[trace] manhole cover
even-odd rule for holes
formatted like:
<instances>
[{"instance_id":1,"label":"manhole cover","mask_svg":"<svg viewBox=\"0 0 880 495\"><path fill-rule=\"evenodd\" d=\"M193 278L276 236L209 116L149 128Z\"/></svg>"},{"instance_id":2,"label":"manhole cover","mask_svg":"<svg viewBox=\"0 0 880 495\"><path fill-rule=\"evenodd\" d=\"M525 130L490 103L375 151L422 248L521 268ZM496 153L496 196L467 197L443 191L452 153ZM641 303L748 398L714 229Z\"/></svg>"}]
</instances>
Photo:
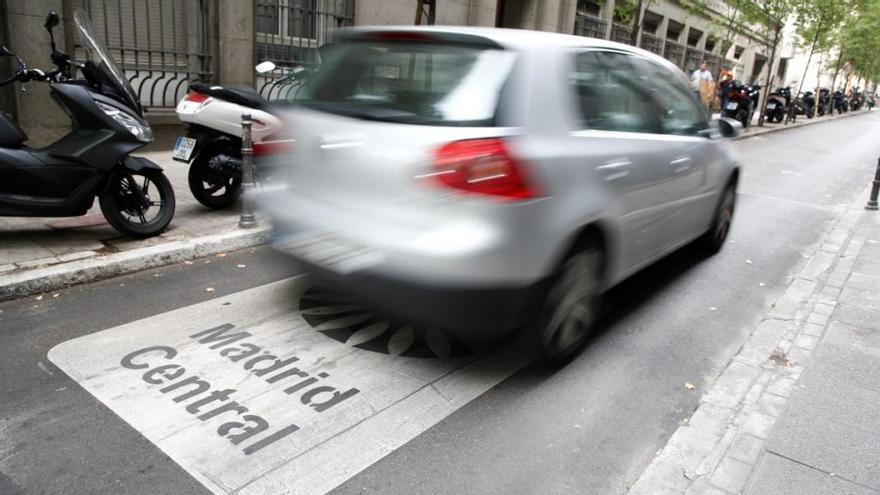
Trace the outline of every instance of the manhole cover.
<instances>
[{"instance_id":1,"label":"manhole cover","mask_svg":"<svg viewBox=\"0 0 880 495\"><path fill-rule=\"evenodd\" d=\"M458 358L471 356L475 354L464 342L449 333L437 328L420 328L378 316L354 299L318 286L311 286L301 297L299 309L306 322L317 331L337 341L357 348L380 353L416 358Z\"/></svg>"}]
</instances>

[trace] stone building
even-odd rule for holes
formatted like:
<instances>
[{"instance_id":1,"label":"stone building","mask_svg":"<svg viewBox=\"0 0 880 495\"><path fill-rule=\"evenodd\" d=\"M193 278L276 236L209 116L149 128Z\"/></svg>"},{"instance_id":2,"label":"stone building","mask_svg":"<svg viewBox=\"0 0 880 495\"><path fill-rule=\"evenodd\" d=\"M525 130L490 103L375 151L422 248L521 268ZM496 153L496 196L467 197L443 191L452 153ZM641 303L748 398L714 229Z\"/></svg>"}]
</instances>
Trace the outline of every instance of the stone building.
<instances>
[{"instance_id":1,"label":"stone building","mask_svg":"<svg viewBox=\"0 0 880 495\"><path fill-rule=\"evenodd\" d=\"M314 62L317 47L332 40L335 28L356 25L414 24L419 0L0 0L0 42L17 52L34 67L50 66L48 35L41 25L48 10L56 10L64 20L56 31L59 48L75 55L79 49L70 23L74 9L83 7L90 15L95 26L122 65L148 111L148 118L154 126L173 125L177 122L172 109L186 91L187 82L197 80L255 86L265 94L277 88L270 78L257 78L252 67L261 60L272 60L281 67ZM435 0L435 24L492 26L542 30L605 38L638 45L670 59L687 71L705 59L717 70L723 63L735 67L738 78L749 81L760 79L770 70L766 44L759 34L747 28L728 34L719 20L726 18L724 2L698 14L685 8L676 0L645 0L640 31L633 41L632 24L615 14L616 1L625 7L623 0ZM0 90L0 108L16 117L37 145L63 134L69 121L47 96L48 90L45 84L30 83L25 93L11 86ZM11 58L0 60L0 78L14 68ZM772 69L784 70L784 63Z\"/></svg>"}]
</instances>

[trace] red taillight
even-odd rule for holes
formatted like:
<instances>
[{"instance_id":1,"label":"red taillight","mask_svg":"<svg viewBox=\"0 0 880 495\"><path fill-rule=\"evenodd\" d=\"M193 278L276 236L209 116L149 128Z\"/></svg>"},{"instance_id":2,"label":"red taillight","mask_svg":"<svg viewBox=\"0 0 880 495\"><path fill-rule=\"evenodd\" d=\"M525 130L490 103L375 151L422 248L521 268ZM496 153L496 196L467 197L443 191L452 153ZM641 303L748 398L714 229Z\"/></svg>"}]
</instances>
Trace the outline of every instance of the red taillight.
<instances>
[{"instance_id":1,"label":"red taillight","mask_svg":"<svg viewBox=\"0 0 880 495\"><path fill-rule=\"evenodd\" d=\"M292 150L295 142L293 139L284 139L276 138L271 138L253 144L253 155L257 157L275 155L281 154Z\"/></svg>"},{"instance_id":2,"label":"red taillight","mask_svg":"<svg viewBox=\"0 0 880 495\"><path fill-rule=\"evenodd\" d=\"M522 164L511 155L504 141L496 138L456 141L445 145L437 150L434 163L435 171L430 175L444 185L466 192L496 196L508 200L521 200L538 196L538 192L527 179Z\"/></svg>"},{"instance_id":3,"label":"red taillight","mask_svg":"<svg viewBox=\"0 0 880 495\"><path fill-rule=\"evenodd\" d=\"M184 98L184 102L185 101L196 103L204 103L211 98L204 94L190 90Z\"/></svg>"}]
</instances>

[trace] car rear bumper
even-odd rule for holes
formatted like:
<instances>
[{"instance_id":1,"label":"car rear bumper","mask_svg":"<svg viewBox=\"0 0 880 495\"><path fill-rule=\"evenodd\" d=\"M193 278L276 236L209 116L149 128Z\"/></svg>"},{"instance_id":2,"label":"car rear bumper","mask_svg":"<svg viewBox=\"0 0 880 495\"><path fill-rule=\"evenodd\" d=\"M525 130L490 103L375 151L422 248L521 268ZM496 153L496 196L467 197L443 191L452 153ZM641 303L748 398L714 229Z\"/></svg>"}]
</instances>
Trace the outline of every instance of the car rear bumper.
<instances>
[{"instance_id":1,"label":"car rear bumper","mask_svg":"<svg viewBox=\"0 0 880 495\"><path fill-rule=\"evenodd\" d=\"M424 327L438 327L451 332L466 342L482 342L495 340L511 333L531 321L540 307L548 283L545 279L526 286L505 286L477 287L442 285L434 285L395 277L366 270L344 275L294 256L309 273L317 284L357 299L377 313L414 325Z\"/></svg>"}]
</instances>

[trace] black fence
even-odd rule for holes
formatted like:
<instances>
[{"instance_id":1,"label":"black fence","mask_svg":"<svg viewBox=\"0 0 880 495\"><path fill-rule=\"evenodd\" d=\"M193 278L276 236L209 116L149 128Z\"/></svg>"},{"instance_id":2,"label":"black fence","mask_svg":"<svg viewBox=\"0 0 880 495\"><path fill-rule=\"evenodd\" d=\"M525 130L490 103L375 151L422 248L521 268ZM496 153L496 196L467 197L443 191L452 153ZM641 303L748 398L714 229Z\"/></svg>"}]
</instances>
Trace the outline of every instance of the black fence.
<instances>
[{"instance_id":1,"label":"black fence","mask_svg":"<svg viewBox=\"0 0 880 495\"><path fill-rule=\"evenodd\" d=\"M121 66L145 108L154 109L174 107L186 92L188 83L194 81L211 81L213 62L209 31L214 12L214 3L210 0L75 0L74 6L83 8L87 12L98 35L104 40L117 63ZM82 57L82 48L77 44L73 57Z\"/></svg>"},{"instance_id":2,"label":"black fence","mask_svg":"<svg viewBox=\"0 0 880 495\"><path fill-rule=\"evenodd\" d=\"M575 25L574 34L582 36L604 39L606 38L608 24L605 20L587 15L577 14L575 20Z\"/></svg>"},{"instance_id":3,"label":"black fence","mask_svg":"<svg viewBox=\"0 0 880 495\"><path fill-rule=\"evenodd\" d=\"M271 73L258 78L258 89L263 96L271 100L294 98L301 86L298 80L289 77L291 69L298 66L307 67L313 66L319 62L318 47L332 42L337 29L353 25L354 17L354 0L257 0L255 4L256 34L256 50L257 62L272 61L278 67Z\"/></svg>"}]
</instances>

